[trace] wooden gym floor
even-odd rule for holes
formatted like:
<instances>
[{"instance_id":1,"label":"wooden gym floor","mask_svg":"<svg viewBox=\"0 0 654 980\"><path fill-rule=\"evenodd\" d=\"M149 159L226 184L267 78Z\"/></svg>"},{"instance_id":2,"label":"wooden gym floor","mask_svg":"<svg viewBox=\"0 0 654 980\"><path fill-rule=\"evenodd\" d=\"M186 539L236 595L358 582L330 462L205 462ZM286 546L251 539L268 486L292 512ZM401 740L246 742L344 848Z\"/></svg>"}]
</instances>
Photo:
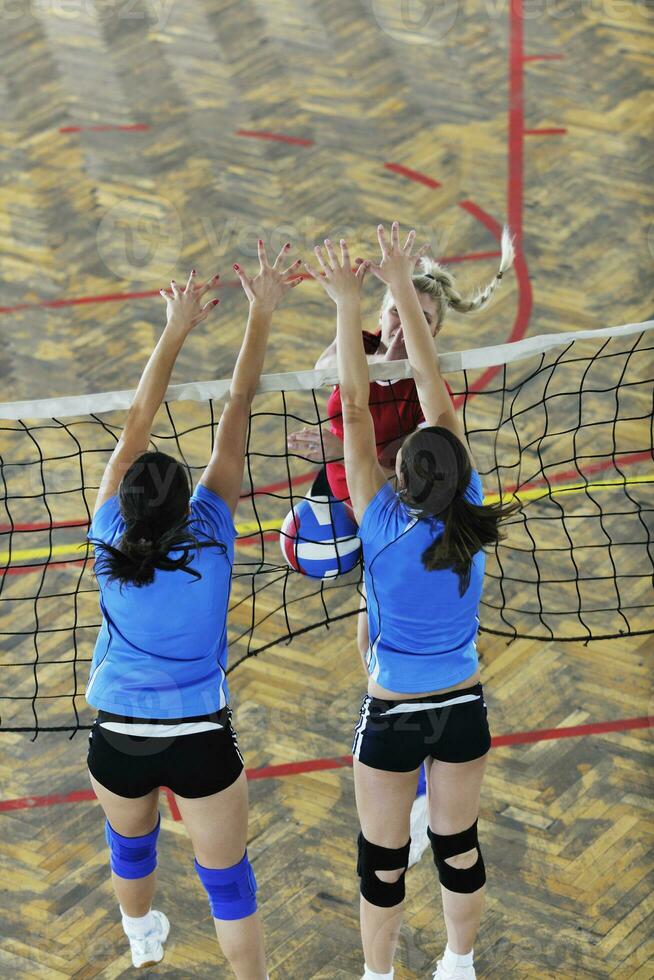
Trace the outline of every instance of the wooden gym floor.
<instances>
[{"instance_id":1,"label":"wooden gym floor","mask_svg":"<svg viewBox=\"0 0 654 980\"><path fill-rule=\"evenodd\" d=\"M522 246L518 264L490 309L475 320L451 319L441 349L464 349L540 333L611 326L651 318L654 230L646 215L651 204L652 22L644 2L554 0L538 7L467 0L409 4L393 0L238 0L76 0L3 5L0 44L0 226L3 401L121 389L133 386L162 320L158 287L192 268L223 274L220 313L193 336L179 359L176 382L227 377L247 312L229 271L236 260L251 269L258 235L279 246L289 237L304 256L325 235L347 235L356 253L373 248L375 223L398 218L455 263L464 289L486 282L495 270L498 225L508 219ZM485 782L480 825L489 878L487 908L475 950L479 978L654 978L650 873L652 786L648 771L652 636L582 644L494 639L485 634L479 643L492 727L498 739ZM270 650L231 675L236 721L252 779L250 851L258 877L271 969L274 980L350 980L361 975L354 852L357 827L351 771L344 763L363 685L351 619ZM131 973L110 887L100 808L88 798L84 736L2 734L0 975L27 978L118 978ZM158 903L174 922L166 958L153 977L227 977L175 804L163 798ZM408 876L408 901L396 968L397 980L430 976L444 941L434 869L428 855ZM266 371L306 370L333 334L333 311L314 286L303 284L277 317ZM500 736L561 728L554 739ZM373 319L381 293L371 284L366 309Z\"/></svg>"}]
</instances>

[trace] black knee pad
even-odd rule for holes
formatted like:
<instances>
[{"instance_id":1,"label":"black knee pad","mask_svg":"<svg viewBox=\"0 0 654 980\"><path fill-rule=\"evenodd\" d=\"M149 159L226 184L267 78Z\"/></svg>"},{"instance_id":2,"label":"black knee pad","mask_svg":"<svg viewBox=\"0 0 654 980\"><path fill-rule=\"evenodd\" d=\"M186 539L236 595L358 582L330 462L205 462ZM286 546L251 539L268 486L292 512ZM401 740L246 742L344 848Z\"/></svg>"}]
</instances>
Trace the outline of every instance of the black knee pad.
<instances>
[{"instance_id":1,"label":"black knee pad","mask_svg":"<svg viewBox=\"0 0 654 980\"><path fill-rule=\"evenodd\" d=\"M371 904L379 907L388 908L398 905L405 899L405 875L408 865L410 841L401 848L393 849L369 843L360 832L358 839L358 855L357 872L361 880L360 885L361 894ZM377 876L376 871L391 871L400 868L405 868L397 882L386 883Z\"/></svg>"},{"instance_id":2,"label":"black knee pad","mask_svg":"<svg viewBox=\"0 0 654 980\"><path fill-rule=\"evenodd\" d=\"M478 842L477 827L477 821L465 831L452 835L436 835L428 827L428 834L434 856L434 860L441 884L450 891L458 893L468 894L476 891L484 885L486 881L485 867ZM469 868L463 869L456 868L446 862L446 859L466 852L476 848L478 857L476 863Z\"/></svg>"}]
</instances>

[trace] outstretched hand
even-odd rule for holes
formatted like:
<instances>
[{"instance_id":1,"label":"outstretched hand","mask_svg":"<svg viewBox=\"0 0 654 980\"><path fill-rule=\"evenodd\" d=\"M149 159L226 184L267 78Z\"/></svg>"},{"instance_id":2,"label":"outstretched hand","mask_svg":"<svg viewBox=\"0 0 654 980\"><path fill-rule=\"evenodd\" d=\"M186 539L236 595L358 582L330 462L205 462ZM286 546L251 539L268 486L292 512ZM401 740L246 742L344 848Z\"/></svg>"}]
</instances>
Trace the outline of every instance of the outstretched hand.
<instances>
[{"instance_id":1,"label":"outstretched hand","mask_svg":"<svg viewBox=\"0 0 654 980\"><path fill-rule=\"evenodd\" d=\"M326 239L324 243L326 257L323 253L321 246L315 246L314 251L321 268L322 272L317 274L306 262L304 267L308 275L321 284L330 298L337 304L349 300L359 302L363 283L369 266L368 262L360 259L356 259L355 268L352 268L348 247L344 239L340 239L341 253L341 261L336 257L331 240Z\"/></svg>"},{"instance_id":2,"label":"outstretched hand","mask_svg":"<svg viewBox=\"0 0 654 980\"><path fill-rule=\"evenodd\" d=\"M411 230L408 235L404 246L400 246L399 231L399 222L393 221L391 228L391 239L390 246L387 241L385 229L381 223L377 228L377 234L383 258L379 264L369 263L370 270L379 280L392 287L395 283L404 281L411 278L418 262L430 249L429 243L425 243L414 256L412 252L416 236L416 230Z\"/></svg>"},{"instance_id":3,"label":"outstretched hand","mask_svg":"<svg viewBox=\"0 0 654 980\"><path fill-rule=\"evenodd\" d=\"M295 432L289 433L287 439L287 447L289 451L315 462L321 463L342 460L344 456L343 441L328 429L315 426L313 427L305 427Z\"/></svg>"},{"instance_id":4,"label":"outstretched hand","mask_svg":"<svg viewBox=\"0 0 654 980\"><path fill-rule=\"evenodd\" d=\"M239 277L241 284L250 304L270 312L275 310L289 290L293 288L303 281L301 276L289 279L287 277L299 271L301 260L297 260L285 269L281 268L283 259L287 256L292 244L287 242L279 253L273 265L270 265L263 240L259 239L258 244L258 255L260 263L259 273L251 279L237 263L233 267Z\"/></svg>"},{"instance_id":5,"label":"outstretched hand","mask_svg":"<svg viewBox=\"0 0 654 980\"><path fill-rule=\"evenodd\" d=\"M180 289L175 280L171 281L171 290L161 289L159 294L166 300L167 328L173 330L178 330L185 334L207 317L209 313L221 300L214 299L203 304L202 300L208 291L216 288L220 276L216 275L204 282L198 281L196 270L192 269L186 285Z\"/></svg>"}]
</instances>

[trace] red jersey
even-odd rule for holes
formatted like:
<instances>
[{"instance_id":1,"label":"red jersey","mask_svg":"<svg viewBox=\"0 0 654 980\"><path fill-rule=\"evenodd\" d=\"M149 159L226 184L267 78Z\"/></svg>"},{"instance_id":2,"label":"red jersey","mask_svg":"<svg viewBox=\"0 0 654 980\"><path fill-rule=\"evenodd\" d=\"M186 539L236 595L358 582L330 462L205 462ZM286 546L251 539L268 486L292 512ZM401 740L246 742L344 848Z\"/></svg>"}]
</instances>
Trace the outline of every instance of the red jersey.
<instances>
[{"instance_id":1,"label":"red jersey","mask_svg":"<svg viewBox=\"0 0 654 980\"><path fill-rule=\"evenodd\" d=\"M425 420L422 411L413 379L403 379L392 382L371 382L369 404L374 426L378 457L384 465L393 466L398 447L391 444L411 434ZM327 476L332 492L337 499L350 501L346 479L344 462L333 462L326 465ZM342 440L344 436L341 399L339 387L335 387L328 401L327 407L331 431Z\"/></svg>"}]
</instances>

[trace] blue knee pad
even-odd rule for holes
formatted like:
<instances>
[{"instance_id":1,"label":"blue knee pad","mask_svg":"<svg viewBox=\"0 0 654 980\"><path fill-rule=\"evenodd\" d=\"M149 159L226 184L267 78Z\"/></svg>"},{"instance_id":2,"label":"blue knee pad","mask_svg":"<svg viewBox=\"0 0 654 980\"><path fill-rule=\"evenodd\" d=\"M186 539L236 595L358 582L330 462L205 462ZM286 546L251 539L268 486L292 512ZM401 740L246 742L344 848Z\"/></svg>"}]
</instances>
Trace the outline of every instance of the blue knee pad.
<instances>
[{"instance_id":1,"label":"blue knee pad","mask_svg":"<svg viewBox=\"0 0 654 980\"><path fill-rule=\"evenodd\" d=\"M112 871L119 877L130 880L144 878L155 870L157 863L157 840L160 829L160 815L156 826L149 834L139 837L125 837L117 833L111 826L107 819L105 829L105 837L110 850L110 863Z\"/></svg>"},{"instance_id":2,"label":"blue knee pad","mask_svg":"<svg viewBox=\"0 0 654 980\"><path fill-rule=\"evenodd\" d=\"M426 766L424 762L420 769L418 784L416 792L416 798L418 798L425 795L427 790L426 781Z\"/></svg>"},{"instance_id":3,"label":"blue knee pad","mask_svg":"<svg viewBox=\"0 0 654 980\"><path fill-rule=\"evenodd\" d=\"M257 909L256 893L257 887L254 872L250 864L246 850L244 856L238 864L224 869L211 869L203 867L195 860L195 868L208 895L212 914L215 919L231 921L245 918L253 914Z\"/></svg>"}]
</instances>

